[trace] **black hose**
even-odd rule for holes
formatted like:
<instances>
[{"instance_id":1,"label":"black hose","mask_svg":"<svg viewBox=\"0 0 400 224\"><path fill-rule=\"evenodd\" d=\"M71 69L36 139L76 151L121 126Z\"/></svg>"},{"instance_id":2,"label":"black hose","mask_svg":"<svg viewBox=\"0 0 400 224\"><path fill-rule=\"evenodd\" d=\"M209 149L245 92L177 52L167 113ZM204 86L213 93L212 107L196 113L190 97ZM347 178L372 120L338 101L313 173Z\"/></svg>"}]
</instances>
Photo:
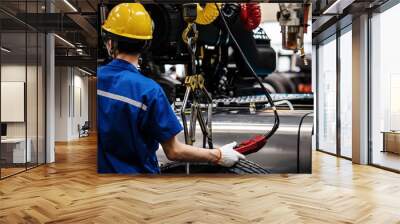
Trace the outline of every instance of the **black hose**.
<instances>
[{"instance_id":1,"label":"black hose","mask_svg":"<svg viewBox=\"0 0 400 224\"><path fill-rule=\"evenodd\" d=\"M275 119L274 124L271 130L265 134L266 139L268 139L276 132L279 127L280 121L278 113L271 96L269 92L265 87L262 82L262 80L258 76L249 62L246 56L243 52L241 48L236 39L231 31L223 13L220 7L215 3L219 11L219 13L224 24L227 30L230 37L233 41L244 61L247 66L251 72L251 73L257 81L262 89L263 89L264 93L267 98L274 113L274 117Z\"/></svg>"},{"instance_id":2,"label":"black hose","mask_svg":"<svg viewBox=\"0 0 400 224\"><path fill-rule=\"evenodd\" d=\"M313 112L309 112L309 113L304 114L301 119L298 127L297 140L297 173L300 173L300 139L301 129L304 119L311 114L313 114Z\"/></svg>"}]
</instances>

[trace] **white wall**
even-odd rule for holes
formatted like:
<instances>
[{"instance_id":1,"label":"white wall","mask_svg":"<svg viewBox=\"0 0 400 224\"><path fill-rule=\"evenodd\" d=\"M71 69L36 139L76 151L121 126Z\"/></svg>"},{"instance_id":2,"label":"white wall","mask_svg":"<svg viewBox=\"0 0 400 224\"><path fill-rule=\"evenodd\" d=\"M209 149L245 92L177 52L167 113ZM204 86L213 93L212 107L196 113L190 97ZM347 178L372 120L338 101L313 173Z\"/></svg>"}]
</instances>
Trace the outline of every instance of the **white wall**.
<instances>
[{"instance_id":1,"label":"white wall","mask_svg":"<svg viewBox=\"0 0 400 224\"><path fill-rule=\"evenodd\" d=\"M20 122L6 122L7 126L7 138L25 138L25 134L29 140L32 153L32 162L36 162L37 158L39 163L44 163L44 145L45 147L44 136L45 133L44 128L45 123L44 118L44 75L42 72L42 67L40 67L29 65L13 63L14 64L2 64L1 69L1 81L4 82L24 82L26 85L26 105L22 109L24 114L26 111L26 121ZM1 110L10 110L10 108L1 108ZM38 152L40 156L36 156ZM1 97L7 97L6 95Z\"/></svg>"},{"instance_id":2,"label":"white wall","mask_svg":"<svg viewBox=\"0 0 400 224\"><path fill-rule=\"evenodd\" d=\"M55 105L55 120L56 126L55 141L70 141L79 137L78 128L78 124L83 125L85 121L88 121L88 78L81 72L75 68L69 67L56 67L56 82Z\"/></svg>"},{"instance_id":3,"label":"white wall","mask_svg":"<svg viewBox=\"0 0 400 224\"><path fill-rule=\"evenodd\" d=\"M74 82L74 110L72 122L72 135L74 136L78 136L78 130L77 128L78 124L83 125L85 121L88 121L88 77L86 76L82 76L82 72L77 75L76 74L77 69L76 71L75 69Z\"/></svg>"},{"instance_id":4,"label":"white wall","mask_svg":"<svg viewBox=\"0 0 400 224\"><path fill-rule=\"evenodd\" d=\"M11 81L26 82L25 78L26 74L26 68L24 63L24 65L14 64L5 64L1 66L1 81L8 82L6 81ZM7 122L7 137L25 137L25 122ZM27 93L28 97L31 96L36 96L36 92L35 94L31 93ZM28 66L28 74L33 68L32 66ZM1 110L7 110L7 108L1 108ZM30 120L29 117L28 120Z\"/></svg>"},{"instance_id":5,"label":"white wall","mask_svg":"<svg viewBox=\"0 0 400 224\"><path fill-rule=\"evenodd\" d=\"M55 141L67 141L69 138L69 127L68 123L69 113L69 97L68 93L69 93L70 78L69 69L66 67L56 67L55 70Z\"/></svg>"}]
</instances>

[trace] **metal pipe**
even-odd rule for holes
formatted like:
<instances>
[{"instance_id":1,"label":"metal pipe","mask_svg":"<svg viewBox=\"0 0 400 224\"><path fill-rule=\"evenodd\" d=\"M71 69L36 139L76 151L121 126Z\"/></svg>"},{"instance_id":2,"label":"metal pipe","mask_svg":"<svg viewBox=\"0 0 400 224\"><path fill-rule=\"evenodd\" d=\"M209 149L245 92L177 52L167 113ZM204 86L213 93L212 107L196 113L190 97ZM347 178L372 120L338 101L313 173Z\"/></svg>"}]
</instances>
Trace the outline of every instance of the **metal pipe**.
<instances>
[{"instance_id":1,"label":"metal pipe","mask_svg":"<svg viewBox=\"0 0 400 224\"><path fill-rule=\"evenodd\" d=\"M186 144L189 144L189 137L187 123L185 112L185 109L188 101L189 95L191 91L191 88L189 87L187 87L186 90L180 112L183 126L184 129L185 141Z\"/></svg>"}]
</instances>

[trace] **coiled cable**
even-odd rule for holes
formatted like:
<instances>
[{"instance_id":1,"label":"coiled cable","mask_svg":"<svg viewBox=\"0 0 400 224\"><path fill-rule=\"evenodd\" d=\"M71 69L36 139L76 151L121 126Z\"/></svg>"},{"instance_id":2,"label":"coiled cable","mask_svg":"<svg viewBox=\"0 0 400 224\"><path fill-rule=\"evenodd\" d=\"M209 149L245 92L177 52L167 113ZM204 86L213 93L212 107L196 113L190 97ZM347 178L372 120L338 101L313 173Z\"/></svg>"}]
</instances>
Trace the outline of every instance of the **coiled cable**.
<instances>
[{"instance_id":1,"label":"coiled cable","mask_svg":"<svg viewBox=\"0 0 400 224\"><path fill-rule=\"evenodd\" d=\"M242 2L241 7L240 17L243 23L246 30L251 31L259 26L261 21L261 9L259 3L243 3Z\"/></svg>"}]
</instances>

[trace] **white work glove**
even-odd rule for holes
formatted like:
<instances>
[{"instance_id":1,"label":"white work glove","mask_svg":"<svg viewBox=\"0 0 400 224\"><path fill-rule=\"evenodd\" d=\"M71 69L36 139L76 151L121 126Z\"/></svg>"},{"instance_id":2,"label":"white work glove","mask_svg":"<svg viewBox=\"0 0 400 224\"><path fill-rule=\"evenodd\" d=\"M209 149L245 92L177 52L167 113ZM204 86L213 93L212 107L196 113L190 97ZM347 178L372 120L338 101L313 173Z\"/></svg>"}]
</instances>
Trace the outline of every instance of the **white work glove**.
<instances>
[{"instance_id":1,"label":"white work glove","mask_svg":"<svg viewBox=\"0 0 400 224\"><path fill-rule=\"evenodd\" d=\"M233 149L237 144L236 142L232 142L232 143L227 144L218 149L218 151L219 149L221 154L219 160L217 161L217 165L218 164L225 167L230 167L234 165L241 159L245 159L245 156L242 154L238 152Z\"/></svg>"}]
</instances>

